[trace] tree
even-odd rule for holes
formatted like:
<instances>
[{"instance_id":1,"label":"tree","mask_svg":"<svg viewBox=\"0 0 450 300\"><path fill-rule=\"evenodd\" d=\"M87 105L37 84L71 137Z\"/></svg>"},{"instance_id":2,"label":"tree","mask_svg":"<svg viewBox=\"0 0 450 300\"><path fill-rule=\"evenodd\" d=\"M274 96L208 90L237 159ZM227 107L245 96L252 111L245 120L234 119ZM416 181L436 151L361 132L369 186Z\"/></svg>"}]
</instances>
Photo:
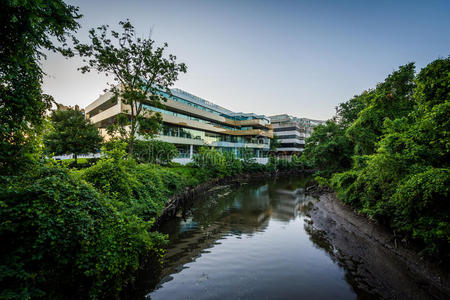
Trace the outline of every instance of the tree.
<instances>
[{"instance_id":1,"label":"tree","mask_svg":"<svg viewBox=\"0 0 450 300\"><path fill-rule=\"evenodd\" d=\"M81 111L74 109L70 109L66 110L54 110L51 115L51 120L53 127L50 131L44 138L44 143L48 152L51 152L57 155L66 154L74 154L75 165L77 162L77 155L96 151L100 146L102 139L97 128L86 119Z\"/></svg>"},{"instance_id":2,"label":"tree","mask_svg":"<svg viewBox=\"0 0 450 300\"><path fill-rule=\"evenodd\" d=\"M365 108L369 100L372 96L373 90L368 90L359 95L355 95L354 97L347 101L339 104L336 108L336 116L335 118L338 124L347 128L358 118L358 114Z\"/></svg>"},{"instance_id":3,"label":"tree","mask_svg":"<svg viewBox=\"0 0 450 300\"><path fill-rule=\"evenodd\" d=\"M162 92L171 96L170 88L177 79L180 72L185 73L187 69L184 63L176 63L176 56L169 54L167 58L163 57L164 52L168 45L164 43L163 47L155 47L155 41L149 38L143 39L136 36L134 28L128 20L119 23L122 28L122 33L109 29L108 24L89 31L91 44L83 44L74 39L76 49L86 64L79 69L84 73L94 70L113 76L114 81L109 84L109 89L113 94L113 101L120 100L129 107L123 116L118 118L119 124L128 141L129 153L132 155L135 137L137 133L151 137L159 128L162 121L159 113L155 113L145 109L143 105L147 104L154 107L162 107L161 101L167 101Z\"/></svg>"},{"instance_id":4,"label":"tree","mask_svg":"<svg viewBox=\"0 0 450 300\"><path fill-rule=\"evenodd\" d=\"M273 139L271 140L270 147L270 151L276 152L278 147L280 147L281 144L280 143L277 135L273 135Z\"/></svg>"},{"instance_id":5,"label":"tree","mask_svg":"<svg viewBox=\"0 0 450 300\"><path fill-rule=\"evenodd\" d=\"M323 174L328 176L335 172L341 171L349 168L352 163L353 145L345 135L345 127L338 124L333 120L328 120L325 124L316 126L311 136L306 141L305 149L303 154L308 161L316 168L322 170Z\"/></svg>"},{"instance_id":6,"label":"tree","mask_svg":"<svg viewBox=\"0 0 450 300\"><path fill-rule=\"evenodd\" d=\"M414 80L414 73L415 67L414 63L410 63L400 67L386 78L385 81L377 85L376 89L368 93L366 96L367 105L357 114L357 118L346 131L346 135L351 141L355 143L355 153L365 155L373 154L376 150L376 145L383 133L384 121L388 118L392 120L401 117L405 116L412 110L414 103L412 96L415 85Z\"/></svg>"},{"instance_id":7,"label":"tree","mask_svg":"<svg viewBox=\"0 0 450 300\"><path fill-rule=\"evenodd\" d=\"M25 166L31 153L35 150L35 138L39 133L45 111L51 107L51 97L42 93L41 85L43 76L39 61L46 58L43 49L59 52L66 56L71 53L61 47L55 46L54 41L64 44L66 38L70 31L76 30L79 26L76 20L82 16L78 14L78 8L66 4L60 0L36 1L17 1L7 0L2 2L0 12L0 172L7 175L16 173Z\"/></svg>"}]
</instances>

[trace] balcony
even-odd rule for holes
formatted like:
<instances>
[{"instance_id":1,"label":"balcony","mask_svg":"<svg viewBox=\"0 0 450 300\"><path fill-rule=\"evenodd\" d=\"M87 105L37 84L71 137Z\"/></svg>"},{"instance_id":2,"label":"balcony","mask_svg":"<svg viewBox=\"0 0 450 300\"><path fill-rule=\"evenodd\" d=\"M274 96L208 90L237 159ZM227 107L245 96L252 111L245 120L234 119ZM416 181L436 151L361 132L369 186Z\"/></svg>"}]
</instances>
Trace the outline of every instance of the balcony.
<instances>
[{"instance_id":1,"label":"balcony","mask_svg":"<svg viewBox=\"0 0 450 300\"><path fill-rule=\"evenodd\" d=\"M259 129L251 129L249 130L234 130L236 131L231 130L227 130L223 132L223 133L231 135L244 136L261 136L271 138L273 138L273 131L266 131Z\"/></svg>"},{"instance_id":2,"label":"balcony","mask_svg":"<svg viewBox=\"0 0 450 300\"><path fill-rule=\"evenodd\" d=\"M246 120L234 121L235 125L240 126L249 126L263 128L267 128L272 129L273 127L272 125L265 121L260 119L252 119L250 120Z\"/></svg>"},{"instance_id":3,"label":"balcony","mask_svg":"<svg viewBox=\"0 0 450 300\"><path fill-rule=\"evenodd\" d=\"M121 113L121 107L120 103L119 103L115 105L101 112L100 112L93 116L89 118L93 124L95 124L112 117L117 115Z\"/></svg>"}]
</instances>

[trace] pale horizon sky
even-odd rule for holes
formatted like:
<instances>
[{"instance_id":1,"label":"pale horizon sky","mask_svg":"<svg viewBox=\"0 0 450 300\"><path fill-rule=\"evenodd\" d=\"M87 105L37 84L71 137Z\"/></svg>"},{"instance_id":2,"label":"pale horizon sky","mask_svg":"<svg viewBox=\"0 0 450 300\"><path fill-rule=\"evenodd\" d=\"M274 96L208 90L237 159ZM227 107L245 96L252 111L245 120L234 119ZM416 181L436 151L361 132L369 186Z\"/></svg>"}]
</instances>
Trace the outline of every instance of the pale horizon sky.
<instances>
[{"instance_id":1,"label":"pale horizon sky","mask_svg":"<svg viewBox=\"0 0 450 300\"><path fill-rule=\"evenodd\" d=\"M415 61L417 72L432 61L450 55L450 1L252 1L146 1L142 0L118 1L66 1L78 7L84 16L80 21L81 27L76 36L83 41L87 41L87 30L105 23L115 27L120 20L129 19L140 36L148 36L149 32L158 45L169 43L168 53L176 55L179 62L187 63L188 71L180 76L174 87L179 88L234 111L251 112L268 115L287 113L295 116L326 120L333 116L336 105L367 89L372 88L400 65ZM78 105L83 108L96 99L103 91L109 78L95 73L82 74L76 69L82 65L79 58L65 59L56 54L49 54L48 59L41 64L47 75L42 88L58 102L67 105Z\"/></svg>"}]
</instances>

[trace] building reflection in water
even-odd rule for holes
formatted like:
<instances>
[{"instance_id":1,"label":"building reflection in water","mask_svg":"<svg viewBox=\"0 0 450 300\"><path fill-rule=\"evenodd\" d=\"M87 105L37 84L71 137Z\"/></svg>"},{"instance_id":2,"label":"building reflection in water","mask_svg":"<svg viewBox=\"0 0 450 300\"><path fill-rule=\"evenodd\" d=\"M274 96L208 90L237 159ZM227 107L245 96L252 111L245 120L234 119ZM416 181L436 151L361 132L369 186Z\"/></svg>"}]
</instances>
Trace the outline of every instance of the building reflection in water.
<instances>
[{"instance_id":1,"label":"building reflection in water","mask_svg":"<svg viewBox=\"0 0 450 300\"><path fill-rule=\"evenodd\" d=\"M237 236L246 235L252 235L256 232L263 232L267 227L271 219L287 223L300 215L307 215L313 204L315 199L304 194L303 182L297 178L292 180L274 181L263 184L259 183L247 184L237 187L227 186L215 191L212 194L196 200L192 208L186 211L175 219L168 223L160 230L169 235L170 239L159 286L173 278L169 275L179 272L184 269L186 264L193 261L204 253L211 247L219 243L221 239L231 235Z\"/></svg>"}]
</instances>

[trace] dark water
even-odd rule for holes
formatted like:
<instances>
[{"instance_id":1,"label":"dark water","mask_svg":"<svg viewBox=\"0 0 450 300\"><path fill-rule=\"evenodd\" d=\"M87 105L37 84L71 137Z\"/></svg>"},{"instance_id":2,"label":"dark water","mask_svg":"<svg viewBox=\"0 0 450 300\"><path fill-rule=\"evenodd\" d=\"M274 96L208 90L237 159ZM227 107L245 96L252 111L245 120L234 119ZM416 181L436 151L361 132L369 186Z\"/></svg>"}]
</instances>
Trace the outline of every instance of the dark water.
<instances>
[{"instance_id":1,"label":"dark water","mask_svg":"<svg viewBox=\"0 0 450 300\"><path fill-rule=\"evenodd\" d=\"M279 180L247 184L239 187L223 187L200 199L196 200L192 208L165 226L162 231L169 234L170 238L165 264L156 287L149 287L147 297L154 299L350 299L370 297L352 286L352 280L344 269L334 257L336 250L319 231L315 230L308 215L316 199L304 195L305 178L285 178Z\"/></svg>"}]
</instances>

